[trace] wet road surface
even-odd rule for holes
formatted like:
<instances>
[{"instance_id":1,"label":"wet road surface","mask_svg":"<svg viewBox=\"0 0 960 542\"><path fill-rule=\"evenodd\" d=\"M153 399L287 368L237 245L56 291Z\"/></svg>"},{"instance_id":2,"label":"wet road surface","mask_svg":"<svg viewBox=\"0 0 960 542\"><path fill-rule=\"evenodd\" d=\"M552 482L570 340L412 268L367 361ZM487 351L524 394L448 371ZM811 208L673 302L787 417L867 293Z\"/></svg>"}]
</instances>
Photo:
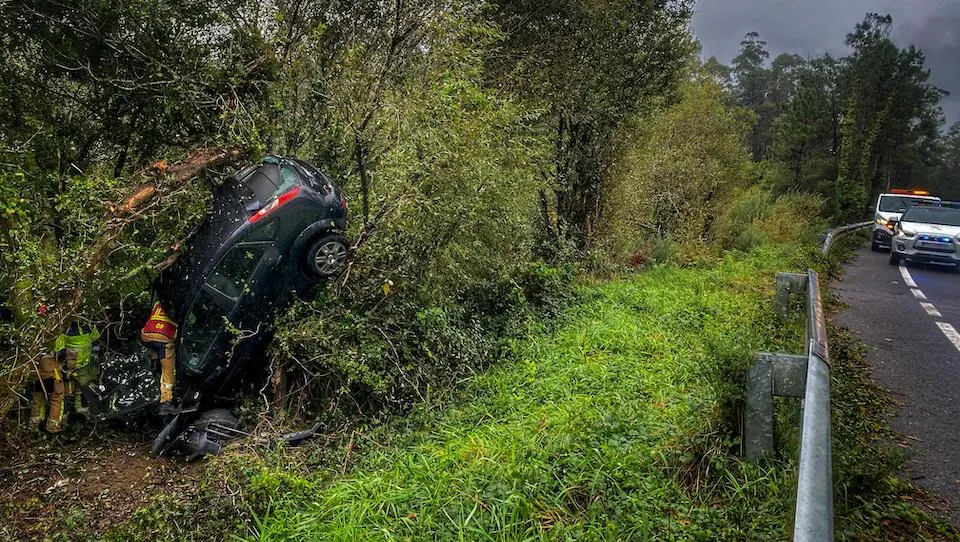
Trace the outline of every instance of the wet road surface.
<instances>
[{"instance_id":1,"label":"wet road surface","mask_svg":"<svg viewBox=\"0 0 960 542\"><path fill-rule=\"evenodd\" d=\"M873 252L864 247L846 267L843 280L832 283L831 289L848 306L835 318L838 324L849 329L867 344L867 361L872 368L872 381L891 392L901 406L898 416L892 422L893 428L910 439L910 457L904 474L908 479L941 500L942 515L956 525L960 525L960 333L960 273L946 268L927 267L913 264L895 266L889 265L889 254Z\"/></svg>"}]
</instances>

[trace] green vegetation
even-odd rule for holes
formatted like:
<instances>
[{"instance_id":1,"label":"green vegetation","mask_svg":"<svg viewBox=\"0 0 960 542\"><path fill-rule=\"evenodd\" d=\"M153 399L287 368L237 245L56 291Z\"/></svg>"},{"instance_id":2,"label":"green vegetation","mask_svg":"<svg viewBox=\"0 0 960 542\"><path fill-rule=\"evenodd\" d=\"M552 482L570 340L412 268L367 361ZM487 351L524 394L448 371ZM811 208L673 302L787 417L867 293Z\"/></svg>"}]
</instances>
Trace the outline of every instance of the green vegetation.
<instances>
[{"instance_id":1,"label":"green vegetation","mask_svg":"<svg viewBox=\"0 0 960 542\"><path fill-rule=\"evenodd\" d=\"M283 429L321 420L328 439L299 451L245 443L213 462L190 490L157 497L104 535L115 540L250 538L566 538L780 539L789 535L794 471L790 409L783 411L782 455L757 465L737 459L742 372L757 350L800 350L801 322L783 331L770 320L770 286L775 271L825 265L811 243L829 224L860 216L871 198L889 183L955 189L960 128L940 137L939 92L928 83L922 52L891 43L889 18L871 14L848 35L849 57L806 60L788 53L771 62L759 35L749 34L732 66L697 59L689 0L439 2L435 0L264 3L245 0L66 1L0 4L0 378L0 413L13 450L29 438L15 425L25 409L17 388L66 319L89 319L114 343L135 340L151 299L150 281L171 262L206 210L212 189L241 164L268 154L293 154L313 162L337 181L350 201L351 264L346 273L276 319L277 337L264 363L272 378L244 383L262 393L238 408L265 442ZM838 525L844 535L877 537L875 519L891 519L916 536L955 536L897 500L907 490L890 480L898 459L871 444L883 424L856 409L885 401L845 386L838 386ZM78 526L89 509L66 507Z\"/></svg>"},{"instance_id":2,"label":"green vegetation","mask_svg":"<svg viewBox=\"0 0 960 542\"><path fill-rule=\"evenodd\" d=\"M307 504L281 498L256 525L260 540L309 539L525 539L541 537L720 539L782 538L791 500L790 470L752 465L735 459L737 377L752 361L752 354L761 349L798 349L798 335L780 336L770 317L770 278L776 269L789 268L789 249L764 249L743 260L731 259L712 269L660 267L643 274L579 289L581 304L566 314L555 333L536 331L516 344L515 361L475 378L446 405L424 404L405 420L377 430L358 441L362 457L345 478L319 483Z\"/></svg>"},{"instance_id":3,"label":"green vegetation","mask_svg":"<svg viewBox=\"0 0 960 542\"><path fill-rule=\"evenodd\" d=\"M740 379L757 351L801 351L804 317L798 310L784 327L776 324L772 314L772 277L777 270L801 270L812 254L793 245L766 245L747 253L735 253L717 264L695 267L657 266L644 273L578 286L576 303L558 319L553 329L532 325L513 343L511 360L418 404L408 416L361 427L330 444L309 450L237 451L216 461L207 474L213 486L226 485L193 499L210 503L202 508L164 498L112 533L110 539L149 539L147 532L167 538L200 540L226 530L248 540L417 540L421 539L512 540L547 539L782 540L790 535L794 502L799 403L782 400L778 412L779 454L758 464L739 458L738 415L742 393ZM866 381L859 347L847 334L833 332L834 460L838 538L842 540L960 540L954 528L930 518L911 503L919 496L892 476L904 461L897 448L877 441L894 437L885 422L888 399ZM244 515L237 519L220 513L239 498ZM190 524L196 513L208 521Z\"/></svg>"}]
</instances>

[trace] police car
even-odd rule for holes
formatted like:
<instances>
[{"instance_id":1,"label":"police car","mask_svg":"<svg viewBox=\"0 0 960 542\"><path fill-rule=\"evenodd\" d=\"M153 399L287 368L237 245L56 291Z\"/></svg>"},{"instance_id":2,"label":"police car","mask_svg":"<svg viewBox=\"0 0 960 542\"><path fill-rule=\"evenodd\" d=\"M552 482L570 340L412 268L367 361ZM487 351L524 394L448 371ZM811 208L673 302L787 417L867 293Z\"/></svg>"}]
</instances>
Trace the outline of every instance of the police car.
<instances>
[{"instance_id":1,"label":"police car","mask_svg":"<svg viewBox=\"0 0 960 542\"><path fill-rule=\"evenodd\" d=\"M890 265L899 265L903 260L927 264L935 264L956 266L960 264L960 209L940 206L911 206L902 215L896 227L895 235L892 239Z\"/></svg>"},{"instance_id":2,"label":"police car","mask_svg":"<svg viewBox=\"0 0 960 542\"><path fill-rule=\"evenodd\" d=\"M881 194L876 205L874 226L871 249L877 251L891 248L891 240L895 233L896 225L904 211L912 205L940 205L940 197L931 196L928 191L918 190L894 189L887 193Z\"/></svg>"}]
</instances>

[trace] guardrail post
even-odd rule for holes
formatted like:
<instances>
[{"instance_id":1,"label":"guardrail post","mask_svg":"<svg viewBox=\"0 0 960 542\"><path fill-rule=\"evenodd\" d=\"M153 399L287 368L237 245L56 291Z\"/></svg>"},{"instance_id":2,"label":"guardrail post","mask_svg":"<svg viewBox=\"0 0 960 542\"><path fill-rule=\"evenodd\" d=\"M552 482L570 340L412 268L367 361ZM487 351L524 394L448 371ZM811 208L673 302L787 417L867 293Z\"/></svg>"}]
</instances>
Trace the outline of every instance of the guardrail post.
<instances>
[{"instance_id":1,"label":"guardrail post","mask_svg":"<svg viewBox=\"0 0 960 542\"><path fill-rule=\"evenodd\" d=\"M744 421L744 451L747 458L755 459L773 452L774 445L773 430L773 377L771 364L767 360L760 359L755 365L748 370L747 377L746 403Z\"/></svg>"},{"instance_id":2,"label":"guardrail post","mask_svg":"<svg viewBox=\"0 0 960 542\"><path fill-rule=\"evenodd\" d=\"M757 362L747 372L746 406L744 416L744 452L746 457L755 459L774 452L773 396L803 397L807 368L807 356L801 355L759 353Z\"/></svg>"},{"instance_id":3,"label":"guardrail post","mask_svg":"<svg viewBox=\"0 0 960 542\"><path fill-rule=\"evenodd\" d=\"M775 286L776 290L775 307L775 313L781 320L786 319L789 309L790 294L794 294L802 292L807 286L808 276L805 274L783 273L778 273L776 276Z\"/></svg>"}]
</instances>

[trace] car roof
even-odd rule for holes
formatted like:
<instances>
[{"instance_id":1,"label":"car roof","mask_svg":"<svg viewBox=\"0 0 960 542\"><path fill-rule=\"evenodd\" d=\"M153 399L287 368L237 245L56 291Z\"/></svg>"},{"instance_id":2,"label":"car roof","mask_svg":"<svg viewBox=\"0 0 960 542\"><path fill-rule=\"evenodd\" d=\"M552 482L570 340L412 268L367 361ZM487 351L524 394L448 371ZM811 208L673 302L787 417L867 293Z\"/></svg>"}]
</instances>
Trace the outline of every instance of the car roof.
<instances>
[{"instance_id":1,"label":"car roof","mask_svg":"<svg viewBox=\"0 0 960 542\"><path fill-rule=\"evenodd\" d=\"M908 207L904 214L905 215L913 209L916 208L923 209L923 213L951 214L960 214L960 208L953 207L949 206L936 206L924 205L922 206L914 206Z\"/></svg>"},{"instance_id":2,"label":"car roof","mask_svg":"<svg viewBox=\"0 0 960 542\"><path fill-rule=\"evenodd\" d=\"M882 193L880 196L881 198L886 196L908 198L933 200L940 201L941 198L936 196L926 195L905 194L899 193Z\"/></svg>"}]
</instances>

